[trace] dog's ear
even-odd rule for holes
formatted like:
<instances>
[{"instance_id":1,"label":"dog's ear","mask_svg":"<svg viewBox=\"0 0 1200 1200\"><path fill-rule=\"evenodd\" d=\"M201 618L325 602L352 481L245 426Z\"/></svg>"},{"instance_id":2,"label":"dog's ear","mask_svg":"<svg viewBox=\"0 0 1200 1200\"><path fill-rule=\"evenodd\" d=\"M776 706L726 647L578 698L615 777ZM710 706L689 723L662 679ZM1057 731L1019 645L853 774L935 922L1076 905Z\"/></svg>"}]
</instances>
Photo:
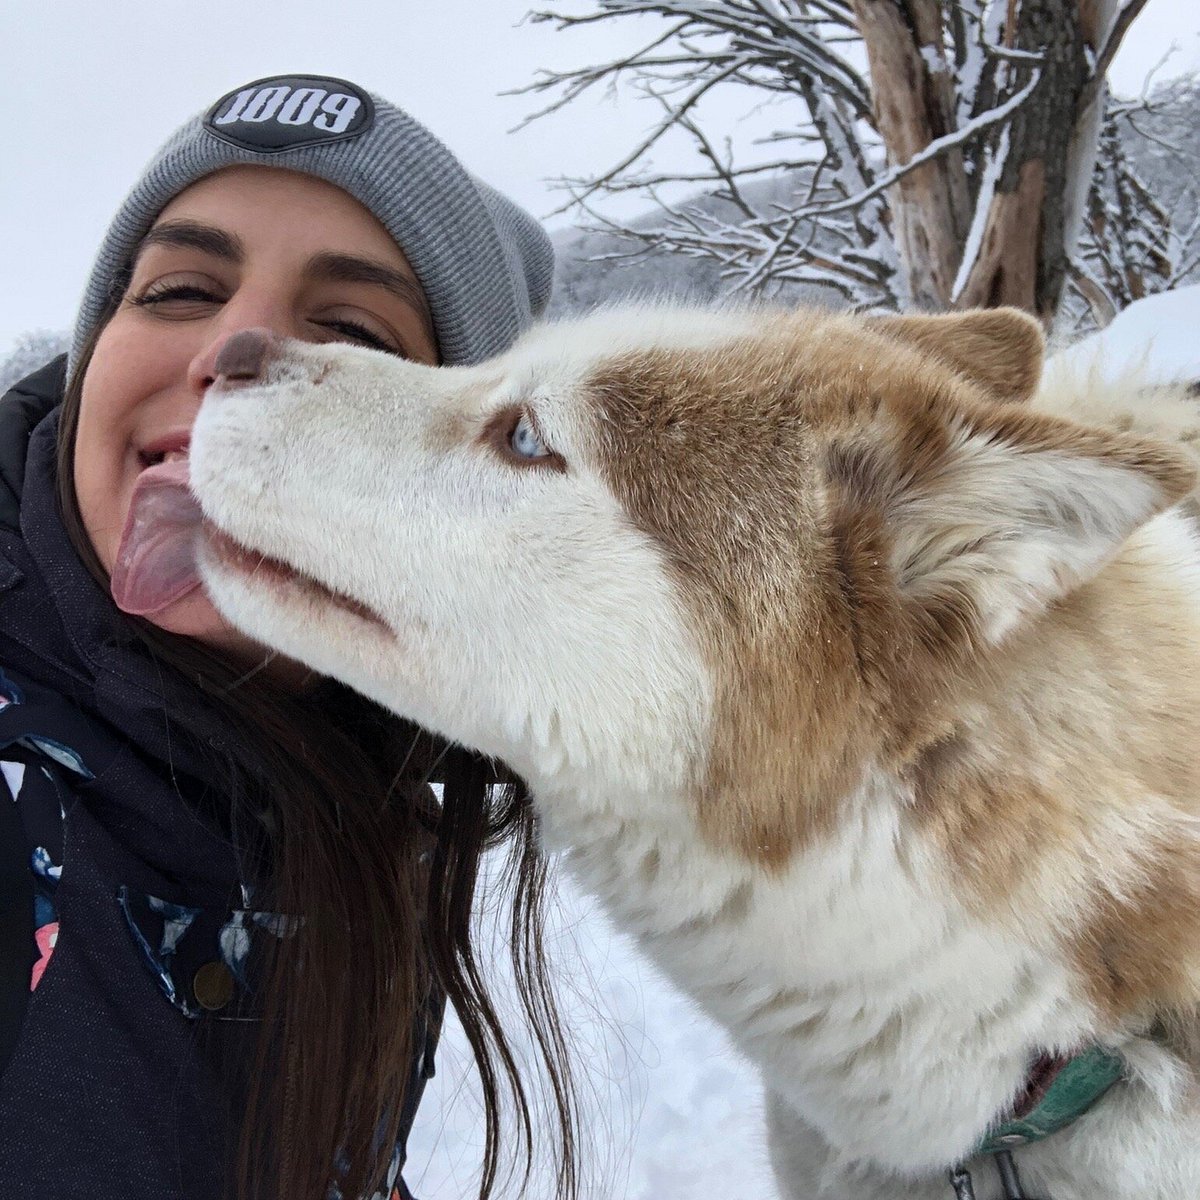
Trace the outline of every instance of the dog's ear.
<instances>
[{"instance_id":1,"label":"dog's ear","mask_svg":"<svg viewBox=\"0 0 1200 1200\"><path fill-rule=\"evenodd\" d=\"M913 611L924 614L930 638L936 628L993 643L1091 578L1136 528L1189 493L1195 482L1195 470L1181 453L1152 441L1085 427L1008 404L946 402L940 397L906 411L903 431L894 425L879 441L834 450L830 475L851 511L874 512L893 581Z\"/></svg>"},{"instance_id":2,"label":"dog's ear","mask_svg":"<svg viewBox=\"0 0 1200 1200\"><path fill-rule=\"evenodd\" d=\"M1026 401L1034 394L1041 375L1044 353L1044 339L1041 327L1036 320L1019 309L1009 307L932 316L887 316L870 318L871 325L879 332L936 357L983 390L992 399L1002 401Z\"/></svg>"}]
</instances>

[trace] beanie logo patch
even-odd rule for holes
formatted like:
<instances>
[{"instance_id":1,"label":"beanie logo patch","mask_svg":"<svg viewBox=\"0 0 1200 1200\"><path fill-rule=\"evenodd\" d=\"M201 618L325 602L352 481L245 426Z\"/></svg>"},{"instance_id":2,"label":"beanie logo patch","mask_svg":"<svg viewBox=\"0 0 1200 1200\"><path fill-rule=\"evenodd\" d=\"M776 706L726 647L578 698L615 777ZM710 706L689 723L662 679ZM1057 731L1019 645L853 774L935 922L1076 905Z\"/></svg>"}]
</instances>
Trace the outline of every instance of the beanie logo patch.
<instances>
[{"instance_id":1,"label":"beanie logo patch","mask_svg":"<svg viewBox=\"0 0 1200 1200\"><path fill-rule=\"evenodd\" d=\"M361 89L344 80L315 76L277 76L259 80L224 96L209 110L202 124L210 133L235 146L264 153L273 153L295 148L349 139L366 132L374 123L374 107L370 97Z\"/></svg>"}]
</instances>

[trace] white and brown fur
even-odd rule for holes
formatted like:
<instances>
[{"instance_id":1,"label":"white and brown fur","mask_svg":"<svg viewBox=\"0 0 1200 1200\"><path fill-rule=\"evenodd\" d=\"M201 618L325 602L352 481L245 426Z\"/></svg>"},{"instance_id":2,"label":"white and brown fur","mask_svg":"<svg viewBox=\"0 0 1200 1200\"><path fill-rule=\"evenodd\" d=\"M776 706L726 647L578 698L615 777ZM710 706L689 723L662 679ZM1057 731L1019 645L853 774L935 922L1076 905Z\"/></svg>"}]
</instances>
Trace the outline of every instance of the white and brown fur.
<instances>
[{"instance_id":1,"label":"white and brown fur","mask_svg":"<svg viewBox=\"0 0 1200 1200\"><path fill-rule=\"evenodd\" d=\"M1170 445L1147 439L1155 418L1129 401L1058 383L1029 401L1039 377L1042 342L1034 324L1012 311L911 319L643 308L535 330L505 356L477 367L432 369L354 348L283 343L258 384L212 388L196 425L191 477L208 519L249 554L212 539L204 572L215 601L245 631L443 735L505 759L529 781L549 844L566 848L578 879L760 1067L768 1098L770 1150L782 1194L792 1200L949 1200L947 1174L1015 1099L1036 1056L1099 1042L1124 1054L1130 1076L1073 1127L1018 1156L1028 1191L1057 1200L1182 1200L1200 1195L1200 551L1188 506L1196 476L1187 450L1200 424L1184 401L1160 399ZM513 456L508 434L527 413L552 454L532 461ZM979 1200L999 1195L991 1168L976 1163ZM254 568L263 553L303 574Z\"/></svg>"}]
</instances>

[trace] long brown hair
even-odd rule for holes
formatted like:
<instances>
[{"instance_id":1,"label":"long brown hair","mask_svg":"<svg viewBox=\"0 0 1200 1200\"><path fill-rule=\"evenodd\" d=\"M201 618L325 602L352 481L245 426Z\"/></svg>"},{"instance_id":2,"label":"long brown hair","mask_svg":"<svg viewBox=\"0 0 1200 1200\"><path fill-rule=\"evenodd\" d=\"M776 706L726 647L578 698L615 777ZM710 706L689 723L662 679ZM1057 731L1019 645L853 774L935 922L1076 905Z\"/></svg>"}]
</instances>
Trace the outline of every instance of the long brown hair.
<instances>
[{"instance_id":1,"label":"long brown hair","mask_svg":"<svg viewBox=\"0 0 1200 1200\"><path fill-rule=\"evenodd\" d=\"M566 1046L556 1012L542 940L547 873L525 787L509 770L406 723L330 680L305 693L286 687L265 670L248 672L200 643L129 617L146 650L165 672L176 672L198 689L197 704L219 707L245 734L230 760L212 760L213 781L229 799L225 819L241 843L245 869L267 871L266 887L254 906L299 916L300 935L279 939L263 965L265 1002L254 1065L247 1076L232 1186L243 1200L324 1200L333 1181L344 1200L365 1196L381 1185L413 1080L416 1027L441 995L453 1005L473 1052L484 1099L486 1138L481 1172L480 1200L492 1193L515 1120L526 1182L534 1169L535 1127L523 1073L492 1002L472 939L472 920L484 851L507 843L512 957L520 1002L541 1058L558 1136L552 1149L558 1198L577 1196L576 1139L578 1112ZM109 581L82 521L74 486L74 454L83 381L100 333L121 302L117 294L82 352L64 394L57 455L58 495L64 525L81 559L106 591ZM180 736L188 736L189 713L172 712ZM436 803L429 783L441 785Z\"/></svg>"}]
</instances>

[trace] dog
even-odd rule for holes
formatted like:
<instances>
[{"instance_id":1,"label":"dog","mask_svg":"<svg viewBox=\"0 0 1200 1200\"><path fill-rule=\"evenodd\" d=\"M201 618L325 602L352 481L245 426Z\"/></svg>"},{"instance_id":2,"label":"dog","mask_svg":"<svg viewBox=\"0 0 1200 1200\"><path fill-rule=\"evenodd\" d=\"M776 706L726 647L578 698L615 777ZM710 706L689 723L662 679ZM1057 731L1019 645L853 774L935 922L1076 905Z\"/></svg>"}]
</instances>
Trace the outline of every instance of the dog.
<instances>
[{"instance_id":1,"label":"dog","mask_svg":"<svg viewBox=\"0 0 1200 1200\"><path fill-rule=\"evenodd\" d=\"M206 517L201 569L215 603L238 628L443 736L504 760L528 781L550 847L565 849L573 873L670 978L722 1025L763 1075L772 1167L787 1200L945 1200L1029 1194L1059 1200L1179 1200L1200 1195L1200 558L1193 508L1199 419L1184 400L1159 399L1164 437L1128 390L1090 396L1085 383L1043 385L1040 327L1015 310L887 317L640 307L537 328L502 357L473 367L429 368L355 346L312 346L246 330L226 343L194 429L190 482ZM1071 1066L1096 1059L1116 1069L1061 1132L1008 1134L998 1156L979 1152Z\"/></svg>"}]
</instances>

